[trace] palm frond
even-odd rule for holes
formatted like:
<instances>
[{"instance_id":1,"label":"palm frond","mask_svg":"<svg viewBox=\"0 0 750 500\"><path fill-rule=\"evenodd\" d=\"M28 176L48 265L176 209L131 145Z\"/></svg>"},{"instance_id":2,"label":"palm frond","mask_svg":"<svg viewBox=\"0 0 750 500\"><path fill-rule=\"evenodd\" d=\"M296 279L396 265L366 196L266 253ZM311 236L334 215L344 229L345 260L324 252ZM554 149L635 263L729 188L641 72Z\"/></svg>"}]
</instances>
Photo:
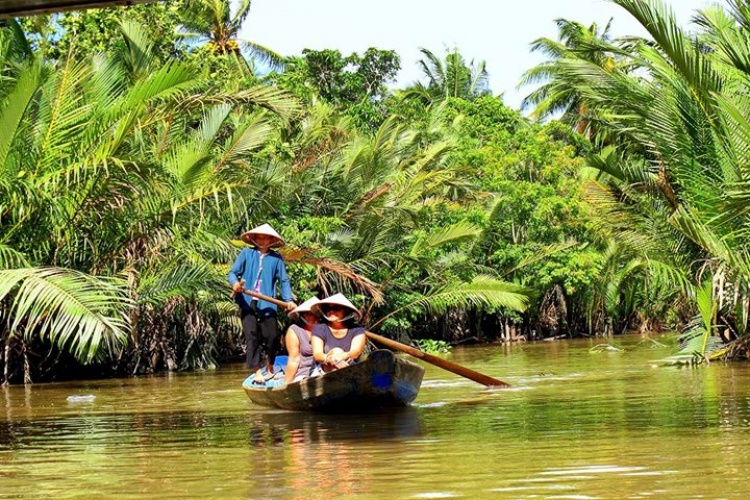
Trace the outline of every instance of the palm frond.
<instances>
[{"instance_id":1,"label":"palm frond","mask_svg":"<svg viewBox=\"0 0 750 500\"><path fill-rule=\"evenodd\" d=\"M207 290L216 291L219 287L215 274L209 264L204 262L190 262L183 258L177 258L160 263L156 270L149 270L140 273L136 293L139 303L157 306L173 298L185 298Z\"/></svg>"},{"instance_id":2,"label":"palm frond","mask_svg":"<svg viewBox=\"0 0 750 500\"><path fill-rule=\"evenodd\" d=\"M253 120L237 128L234 135L231 139L224 147L224 152L217 160L214 167L214 171L218 171L225 165L229 165L247 158L251 152L255 151L261 147L269 138L273 132L274 128L268 119L264 116L258 116Z\"/></svg>"},{"instance_id":3,"label":"palm frond","mask_svg":"<svg viewBox=\"0 0 750 500\"><path fill-rule=\"evenodd\" d=\"M0 136L0 168L5 166L10 149L13 142L16 138L19 126L30 104L35 93L37 92L40 81L42 65L37 62L23 70L13 89L7 96L0 112L0 124L2 122L3 132Z\"/></svg>"},{"instance_id":4,"label":"palm frond","mask_svg":"<svg viewBox=\"0 0 750 500\"><path fill-rule=\"evenodd\" d=\"M8 245L0 243L0 270L5 269L9 269L27 267L29 266L29 262L26 256Z\"/></svg>"},{"instance_id":5,"label":"palm frond","mask_svg":"<svg viewBox=\"0 0 750 500\"><path fill-rule=\"evenodd\" d=\"M450 243L458 243L472 240L481 234L481 229L475 225L467 222L460 222L433 232L423 238L419 238L412 247L409 253L410 257L418 257L424 250L437 248Z\"/></svg>"},{"instance_id":6,"label":"palm frond","mask_svg":"<svg viewBox=\"0 0 750 500\"><path fill-rule=\"evenodd\" d=\"M537 262L542 261L553 255L571 248L577 246L579 242L573 241L566 241L568 242L555 243L544 246L532 254L525 257L509 271L505 275L510 275Z\"/></svg>"},{"instance_id":7,"label":"palm frond","mask_svg":"<svg viewBox=\"0 0 750 500\"><path fill-rule=\"evenodd\" d=\"M278 87L263 85L249 88L235 93L231 96L226 96L239 102L248 103L270 110L286 121L296 117L301 113L303 108L300 100L288 91Z\"/></svg>"},{"instance_id":8,"label":"palm frond","mask_svg":"<svg viewBox=\"0 0 750 500\"><path fill-rule=\"evenodd\" d=\"M125 48L122 59L129 72L134 78L138 79L147 72L153 59L153 42L144 28L135 21L126 19L121 22L121 29L125 43Z\"/></svg>"},{"instance_id":9,"label":"palm frond","mask_svg":"<svg viewBox=\"0 0 750 500\"><path fill-rule=\"evenodd\" d=\"M212 175L211 158L209 151L220 128L231 111L230 105L224 104L212 108L205 113L198 129L190 138L166 156L168 168L179 184L189 190L202 185L205 180Z\"/></svg>"},{"instance_id":10,"label":"palm frond","mask_svg":"<svg viewBox=\"0 0 750 500\"><path fill-rule=\"evenodd\" d=\"M341 290L351 287L354 291L368 295L374 303L378 304L383 302L383 294L378 285L374 282L362 274L357 272L352 266L346 263L328 258L312 257L306 257L298 262L315 266L318 270L317 277L317 281L321 288L328 293L332 293L333 290Z\"/></svg>"},{"instance_id":11,"label":"palm frond","mask_svg":"<svg viewBox=\"0 0 750 500\"><path fill-rule=\"evenodd\" d=\"M260 61L265 64L269 65L270 69L276 71L283 71L285 68L285 64L286 58L268 47L249 40L238 39L243 50L249 54L249 56Z\"/></svg>"},{"instance_id":12,"label":"palm frond","mask_svg":"<svg viewBox=\"0 0 750 500\"><path fill-rule=\"evenodd\" d=\"M21 268L0 271L0 317L8 322L11 335L23 334L30 338L35 334L49 341L60 349L71 352L80 362L87 363L114 353L124 343L128 334L126 314L132 303L127 297L124 282L118 279L94 277L70 270L55 268Z\"/></svg>"},{"instance_id":13,"label":"palm frond","mask_svg":"<svg viewBox=\"0 0 750 500\"><path fill-rule=\"evenodd\" d=\"M489 277L480 275L467 283L454 283L427 293L418 299L404 306L393 311L380 319L371 326L373 328L390 317L407 311L420 310L436 315L443 314L452 309L507 309L515 311L524 311L528 304L529 296L525 289L519 286Z\"/></svg>"}]
</instances>

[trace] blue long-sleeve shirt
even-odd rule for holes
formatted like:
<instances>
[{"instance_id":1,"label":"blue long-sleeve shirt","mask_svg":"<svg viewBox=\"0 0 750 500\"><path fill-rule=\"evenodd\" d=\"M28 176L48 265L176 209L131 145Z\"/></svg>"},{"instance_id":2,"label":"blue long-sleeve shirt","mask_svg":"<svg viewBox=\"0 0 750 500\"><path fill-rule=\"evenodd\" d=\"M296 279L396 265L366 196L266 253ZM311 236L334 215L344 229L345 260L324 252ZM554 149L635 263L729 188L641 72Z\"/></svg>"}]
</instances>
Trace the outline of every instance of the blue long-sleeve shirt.
<instances>
[{"instance_id":1,"label":"blue long-sleeve shirt","mask_svg":"<svg viewBox=\"0 0 750 500\"><path fill-rule=\"evenodd\" d=\"M256 283L256 279L260 279L260 294L276 298L276 285L280 283L282 300L288 302L293 300L292 290L283 259L281 255L274 251L269 251L263 258L262 271L258 273L261 252L254 248L244 248L237 257L230 270L228 276L229 285L233 286L241 279L245 280L244 288L254 292ZM235 295L235 300L240 307L244 309L250 308L253 297L244 293ZM265 312L277 310L277 305L258 299L258 311Z\"/></svg>"}]
</instances>

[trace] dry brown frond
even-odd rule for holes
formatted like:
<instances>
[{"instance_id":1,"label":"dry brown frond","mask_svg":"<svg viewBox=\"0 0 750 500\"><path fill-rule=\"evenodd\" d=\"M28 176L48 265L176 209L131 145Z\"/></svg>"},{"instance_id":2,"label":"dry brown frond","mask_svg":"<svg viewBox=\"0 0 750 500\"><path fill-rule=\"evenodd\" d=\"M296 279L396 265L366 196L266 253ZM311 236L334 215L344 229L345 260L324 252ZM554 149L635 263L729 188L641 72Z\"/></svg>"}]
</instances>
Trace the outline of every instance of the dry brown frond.
<instances>
[{"instance_id":1,"label":"dry brown frond","mask_svg":"<svg viewBox=\"0 0 750 500\"><path fill-rule=\"evenodd\" d=\"M315 249L294 247L286 246L279 250L279 252L283 257L285 262L290 263L308 263L304 260L309 256L315 254Z\"/></svg>"},{"instance_id":2,"label":"dry brown frond","mask_svg":"<svg viewBox=\"0 0 750 500\"><path fill-rule=\"evenodd\" d=\"M373 201L382 196L388 193L395 183L392 182L387 182L367 192L361 199L343 218L344 221L348 221L352 218L357 215Z\"/></svg>"},{"instance_id":3,"label":"dry brown frond","mask_svg":"<svg viewBox=\"0 0 750 500\"><path fill-rule=\"evenodd\" d=\"M328 295L341 291L348 283L353 291L368 295L376 305L383 304L384 298L379 284L358 273L348 264L331 258L314 256L317 250L312 248L303 248L286 246L279 250L287 264L307 264L316 268L318 286Z\"/></svg>"},{"instance_id":4,"label":"dry brown frond","mask_svg":"<svg viewBox=\"0 0 750 500\"><path fill-rule=\"evenodd\" d=\"M317 267L317 280L318 284L327 295L333 290L338 291L344 284L346 280L352 285L354 289L371 297L374 303L379 304L383 303L384 298L378 284L354 271L348 264L328 258L309 258L302 262Z\"/></svg>"}]
</instances>

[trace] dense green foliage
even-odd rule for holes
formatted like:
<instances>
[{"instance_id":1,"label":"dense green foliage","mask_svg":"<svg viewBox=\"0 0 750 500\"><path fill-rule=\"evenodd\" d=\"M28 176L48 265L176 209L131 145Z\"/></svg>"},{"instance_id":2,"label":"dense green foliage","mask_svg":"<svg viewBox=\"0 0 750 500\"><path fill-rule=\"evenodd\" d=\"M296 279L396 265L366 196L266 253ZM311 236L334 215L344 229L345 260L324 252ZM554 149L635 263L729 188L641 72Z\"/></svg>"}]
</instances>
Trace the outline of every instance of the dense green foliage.
<instances>
[{"instance_id":1,"label":"dense green foliage","mask_svg":"<svg viewBox=\"0 0 750 500\"><path fill-rule=\"evenodd\" d=\"M345 57L337 50L328 50L316 51L305 48L301 57L291 57L286 62L284 71L270 75L267 80L275 83L293 92L308 104L312 104L316 99L320 99L335 107L338 112L351 118L356 126L370 132L374 131L384 122L388 114L384 101L388 93L387 84L393 81L400 67L400 60L395 52L370 48L361 56L355 53Z\"/></svg>"},{"instance_id":2,"label":"dense green foliage","mask_svg":"<svg viewBox=\"0 0 750 500\"><path fill-rule=\"evenodd\" d=\"M234 306L228 299L225 275L238 249L230 241L248 227L269 220L291 241L285 252L298 296L343 290L360 303L372 325L381 320L384 332L407 330L420 310L439 315L453 309L499 307L522 311L528 299L522 289L460 262L442 261L441 248L464 253L476 229L466 224L429 225L441 203L465 206L475 199L472 186L461 178L461 170L447 160L456 138L446 127L435 127L428 137L391 118L368 122L366 127L353 125L347 112L356 82L344 82L338 93L305 102L276 84L253 85L258 79L238 61L238 52L217 50L217 36L205 37L215 58L207 65L203 45L186 47L179 59L166 58L144 26L128 15L116 28L95 22L103 13L95 11L76 20L82 26L105 26L110 36L106 52L57 36L60 47L34 48L14 21L0 32L0 104L4 134L0 141L0 297L3 381L82 373L66 367L89 365L94 372L121 374L208 367L241 348ZM376 105L398 61L392 53L370 52L356 62L372 86L362 96ZM189 2L191 28L217 3ZM238 18L223 16L230 38L221 40L229 48ZM217 83L213 71L233 77ZM65 15L47 26L64 26Z\"/></svg>"},{"instance_id":3,"label":"dense green foliage","mask_svg":"<svg viewBox=\"0 0 750 500\"><path fill-rule=\"evenodd\" d=\"M684 33L659 3L616 0L648 28L653 40L609 40L608 30L559 19L560 42L540 38L532 48L546 52L552 60L528 71L523 81L543 84L524 102L540 118L562 111L562 120L533 124L489 93L485 63L467 63L455 49L442 58L423 48L424 80L400 92L388 88L401 64L395 52L371 48L361 55L309 50L289 59L237 36L251 8L248 0L233 7L227 0L189 0L141 5L120 11L103 10L10 22L0 29L0 280L0 363L3 383L69 374L124 374L209 367L241 351L239 328L224 276L241 243L233 239L249 226L269 221L290 243L284 250L297 298L343 291L362 307L367 325L388 335L439 341L604 334L686 326L686 356L744 352L748 319L750 259L746 254L748 102L743 90L750 56L743 49L750 24L746 2L731 1L729 12L714 7L698 16L699 33ZM274 70L266 77L255 71L258 61Z\"/></svg>"},{"instance_id":4,"label":"dense green foliage","mask_svg":"<svg viewBox=\"0 0 750 500\"><path fill-rule=\"evenodd\" d=\"M730 0L726 10L719 6L709 7L695 16L697 31L689 32L678 26L671 11L659 1L614 0L642 24L651 37L611 41L578 29L576 37L563 37L570 43L545 65L549 89L568 89L567 97L578 105L566 108L568 115L579 113L568 122L583 124L597 148L586 159L594 174L586 185L588 199L600 210L599 229L610 240L607 265L612 271L611 292L607 291L608 309L635 304L638 315L694 317L685 334L684 354L701 358L746 351L750 276L748 253L748 181L747 160L750 105L746 90L750 67L747 40L750 27L750 4L743 0Z\"/></svg>"}]
</instances>

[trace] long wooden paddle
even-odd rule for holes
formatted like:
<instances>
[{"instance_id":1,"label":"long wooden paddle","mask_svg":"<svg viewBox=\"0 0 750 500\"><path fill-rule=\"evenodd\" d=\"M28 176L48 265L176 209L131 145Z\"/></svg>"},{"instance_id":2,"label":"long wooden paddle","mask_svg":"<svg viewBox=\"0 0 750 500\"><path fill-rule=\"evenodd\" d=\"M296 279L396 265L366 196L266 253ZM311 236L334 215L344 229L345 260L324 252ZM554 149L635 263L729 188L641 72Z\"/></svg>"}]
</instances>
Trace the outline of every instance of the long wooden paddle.
<instances>
[{"instance_id":1,"label":"long wooden paddle","mask_svg":"<svg viewBox=\"0 0 750 500\"><path fill-rule=\"evenodd\" d=\"M283 308L286 308L287 302L264 295L247 289L243 289L244 293L251 296L277 305Z\"/></svg>"},{"instance_id":2,"label":"long wooden paddle","mask_svg":"<svg viewBox=\"0 0 750 500\"><path fill-rule=\"evenodd\" d=\"M243 288L243 292L246 294L264 301L272 303L285 309L286 311L287 302L268 296L259 293ZM233 290L230 296L233 300L237 293ZM244 280L240 280L240 283L244 285Z\"/></svg>"},{"instance_id":3,"label":"long wooden paddle","mask_svg":"<svg viewBox=\"0 0 750 500\"><path fill-rule=\"evenodd\" d=\"M368 331L366 335L369 339L388 347L403 352L446 370L479 383L486 386L505 387L509 387L510 385L502 381L433 355L427 353L418 349L373 333ZM244 293L262 300L273 303L281 307L286 307L286 302L245 289Z\"/></svg>"},{"instance_id":4,"label":"long wooden paddle","mask_svg":"<svg viewBox=\"0 0 750 500\"><path fill-rule=\"evenodd\" d=\"M418 349L368 331L366 334L368 338L385 346L403 352L446 370L479 383L486 386L490 386L509 387L510 385L502 381L449 361L422 351Z\"/></svg>"}]
</instances>

